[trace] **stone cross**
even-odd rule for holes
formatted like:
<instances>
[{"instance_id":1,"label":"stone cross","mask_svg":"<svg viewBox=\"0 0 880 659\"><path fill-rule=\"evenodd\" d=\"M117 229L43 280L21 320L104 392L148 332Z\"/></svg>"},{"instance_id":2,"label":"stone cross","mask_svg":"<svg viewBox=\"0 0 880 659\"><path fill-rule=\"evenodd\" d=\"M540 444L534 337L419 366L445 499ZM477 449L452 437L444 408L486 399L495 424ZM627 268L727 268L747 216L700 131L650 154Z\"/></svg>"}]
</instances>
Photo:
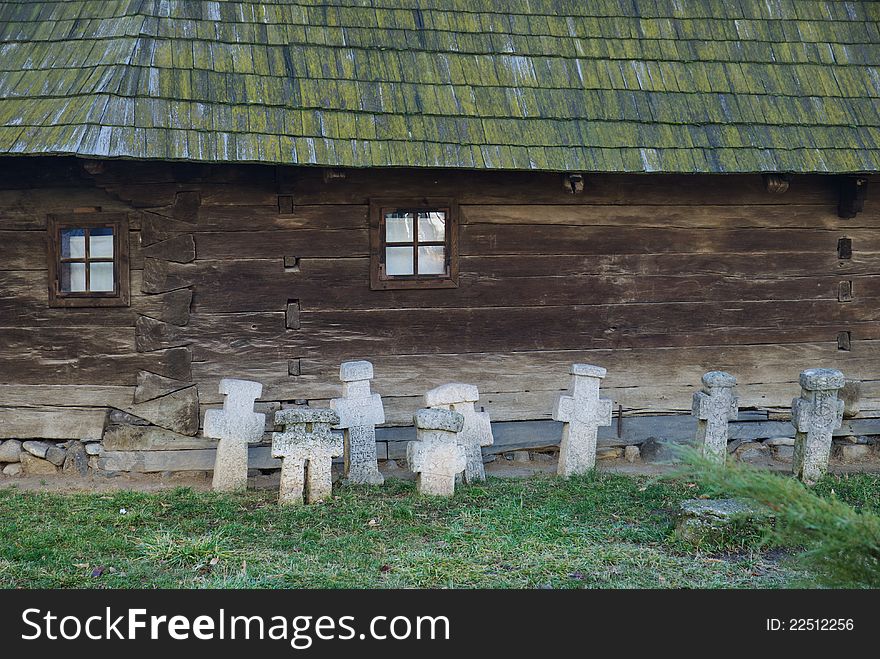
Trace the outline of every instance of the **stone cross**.
<instances>
[{"instance_id":1,"label":"stone cross","mask_svg":"<svg viewBox=\"0 0 880 659\"><path fill-rule=\"evenodd\" d=\"M493 438L489 414L475 411L475 404L479 399L478 388L471 384L451 383L437 387L425 393L426 406L430 408L450 410L461 414L464 418L463 428L456 436L457 443L465 450L466 464L464 472L464 482L469 483L486 480L481 447L493 445Z\"/></svg>"},{"instance_id":2,"label":"stone cross","mask_svg":"<svg viewBox=\"0 0 880 659\"><path fill-rule=\"evenodd\" d=\"M416 485L419 494L442 496L451 496L454 492L456 475L466 468L465 450L457 443L456 434L462 430L464 419L463 415L453 411L438 409L420 409L414 417L418 441L410 442L407 446L407 460L410 470L417 474Z\"/></svg>"},{"instance_id":3,"label":"stone cross","mask_svg":"<svg viewBox=\"0 0 880 659\"><path fill-rule=\"evenodd\" d=\"M703 390L693 394L692 414L698 419L696 442L702 446L702 455L716 464L724 464L727 455L728 431L728 422L738 418L738 400L733 394L733 388L736 384L736 378L728 373L720 371L706 372L702 377Z\"/></svg>"},{"instance_id":4,"label":"stone cross","mask_svg":"<svg viewBox=\"0 0 880 659\"><path fill-rule=\"evenodd\" d=\"M573 364L570 371L573 377L572 394L559 396L554 410L553 419L564 422L557 473L561 476L566 477L587 472L595 466L597 442L598 427L610 425L612 421L612 400L598 398L600 382L606 375L606 369L596 366L584 364Z\"/></svg>"},{"instance_id":5,"label":"stone cross","mask_svg":"<svg viewBox=\"0 0 880 659\"><path fill-rule=\"evenodd\" d=\"M205 414L203 436L218 439L212 485L214 490L223 492L245 490L247 486L248 458L248 443L258 441L262 438L265 427L265 414L253 412L254 402L262 395L262 385L257 382L227 378L220 381L219 392L225 395L223 409L209 409Z\"/></svg>"},{"instance_id":6,"label":"stone cross","mask_svg":"<svg viewBox=\"0 0 880 659\"><path fill-rule=\"evenodd\" d=\"M833 431L841 426L843 418L844 402L838 399L838 392L845 384L845 378L841 370L818 368L806 370L800 373L799 381L802 388L801 396L792 401L792 422L796 430L793 466L795 476L808 484L815 484L827 470L832 444Z\"/></svg>"},{"instance_id":7,"label":"stone cross","mask_svg":"<svg viewBox=\"0 0 880 659\"><path fill-rule=\"evenodd\" d=\"M272 434L272 457L282 458L282 463L279 504L290 504L314 503L328 498L332 490L332 459L343 453L343 440L341 436L332 434L331 427L339 422L339 417L334 410L299 407L277 411L274 418L276 425L284 425L285 431Z\"/></svg>"},{"instance_id":8,"label":"stone cross","mask_svg":"<svg viewBox=\"0 0 880 659\"><path fill-rule=\"evenodd\" d=\"M375 425L385 423L384 411L380 395L371 393L370 381L373 377L373 365L367 361L350 361L340 364L340 378L343 383L343 397L329 401L332 409L337 412L340 420L337 427L344 430L344 477L347 483L380 485L385 481L378 469L376 446Z\"/></svg>"}]
</instances>

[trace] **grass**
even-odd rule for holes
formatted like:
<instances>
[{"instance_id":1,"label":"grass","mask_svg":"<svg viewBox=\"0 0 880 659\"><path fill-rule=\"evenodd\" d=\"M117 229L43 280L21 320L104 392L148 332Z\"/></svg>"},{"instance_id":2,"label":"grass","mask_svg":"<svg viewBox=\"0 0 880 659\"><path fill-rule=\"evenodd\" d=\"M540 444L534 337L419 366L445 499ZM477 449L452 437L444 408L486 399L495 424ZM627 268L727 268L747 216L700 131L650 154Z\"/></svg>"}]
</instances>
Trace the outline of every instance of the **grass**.
<instances>
[{"instance_id":1,"label":"grass","mask_svg":"<svg viewBox=\"0 0 880 659\"><path fill-rule=\"evenodd\" d=\"M522 480L490 479L485 485L460 487L452 499L416 497L411 482L391 480L383 487L342 489L324 504L299 508L279 508L272 491L223 496L183 488L166 492L62 495L0 488L0 587L199 588L401 588L405 587L574 588L590 587L773 588L797 584L801 577L785 559L784 552L768 551L754 534L732 535L710 553L682 545L674 536L674 511L682 499L698 496L701 489L693 483L667 482L609 474L596 474L566 480L545 477ZM858 506L879 507L880 477L867 475L827 478L816 490L825 497L836 496Z\"/></svg>"}]
</instances>

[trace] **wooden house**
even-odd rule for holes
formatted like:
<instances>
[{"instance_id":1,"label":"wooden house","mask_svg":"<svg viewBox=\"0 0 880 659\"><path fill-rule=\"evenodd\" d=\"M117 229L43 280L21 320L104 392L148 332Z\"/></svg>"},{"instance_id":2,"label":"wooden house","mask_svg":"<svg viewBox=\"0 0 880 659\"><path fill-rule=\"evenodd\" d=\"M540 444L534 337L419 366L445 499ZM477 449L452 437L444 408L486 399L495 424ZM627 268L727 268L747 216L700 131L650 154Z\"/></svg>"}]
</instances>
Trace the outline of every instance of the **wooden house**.
<instances>
[{"instance_id":1,"label":"wooden house","mask_svg":"<svg viewBox=\"0 0 880 659\"><path fill-rule=\"evenodd\" d=\"M787 415L804 367L838 367L852 380L843 435L880 434L880 211L868 193L870 175L880 169L880 2L818 0L595 0L427 0L71 0L64 2L0 1L0 439L103 440L92 465L107 470L163 471L209 468L212 442L200 437L200 417L222 401L217 384L225 376L261 381L263 412L294 404L324 405L339 392L338 367L346 359L370 359L386 406L387 426L379 431L380 457L398 456L426 389L454 380L476 384L495 424L496 451L554 444L560 435L549 414L574 361L605 366L603 395L614 400L615 422L600 435L606 447L692 435L691 398L705 370L724 369L736 375L742 413L733 436L752 439L792 434ZM272 466L267 450L257 447L253 465Z\"/></svg>"}]
</instances>

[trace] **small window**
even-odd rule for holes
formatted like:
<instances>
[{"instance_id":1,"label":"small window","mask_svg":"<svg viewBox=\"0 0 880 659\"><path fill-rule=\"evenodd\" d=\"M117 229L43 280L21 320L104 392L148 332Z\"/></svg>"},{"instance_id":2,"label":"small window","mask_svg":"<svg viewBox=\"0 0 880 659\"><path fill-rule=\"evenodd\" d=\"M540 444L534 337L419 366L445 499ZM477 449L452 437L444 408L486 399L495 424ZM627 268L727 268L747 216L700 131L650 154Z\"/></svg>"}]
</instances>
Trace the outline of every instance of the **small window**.
<instances>
[{"instance_id":1,"label":"small window","mask_svg":"<svg viewBox=\"0 0 880 659\"><path fill-rule=\"evenodd\" d=\"M55 215L49 216L48 229L49 301L51 306L62 307L91 307L128 306L129 300L128 226L126 216L122 214L89 213L85 214Z\"/></svg>"},{"instance_id":2,"label":"small window","mask_svg":"<svg viewBox=\"0 0 880 659\"><path fill-rule=\"evenodd\" d=\"M448 288L457 286L457 208L452 200L424 199L420 201L409 200L400 202L378 200L371 202L371 288L376 289L424 288Z\"/></svg>"}]
</instances>

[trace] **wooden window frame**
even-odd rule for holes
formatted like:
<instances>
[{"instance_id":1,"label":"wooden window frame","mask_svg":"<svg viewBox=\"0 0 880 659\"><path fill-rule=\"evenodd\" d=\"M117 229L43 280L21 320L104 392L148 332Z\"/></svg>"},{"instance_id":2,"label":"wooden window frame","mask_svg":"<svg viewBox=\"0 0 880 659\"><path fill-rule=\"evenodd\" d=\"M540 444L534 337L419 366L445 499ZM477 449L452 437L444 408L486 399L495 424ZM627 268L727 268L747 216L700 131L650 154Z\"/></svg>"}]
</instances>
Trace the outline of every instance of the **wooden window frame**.
<instances>
[{"instance_id":1,"label":"wooden window frame","mask_svg":"<svg viewBox=\"0 0 880 659\"><path fill-rule=\"evenodd\" d=\"M72 308L79 307L126 307L130 305L129 232L128 216L123 213L93 212L87 213L54 214L47 217L48 290L50 307ZM61 229L94 229L96 228L113 228L113 273L115 290L111 292L62 292L60 284L60 265L71 260L61 258ZM89 264L93 262L112 262L107 258L89 259L89 240L85 239L85 258L72 260ZM86 267L87 283L90 269Z\"/></svg>"},{"instance_id":2,"label":"wooden window frame","mask_svg":"<svg viewBox=\"0 0 880 659\"><path fill-rule=\"evenodd\" d=\"M459 263L459 241L458 237L459 213L457 202L451 198L370 198L370 272L371 290L425 289L458 288ZM421 243L427 245L445 245L447 272L441 275L417 275L418 254L418 233L417 218L414 222L414 268L416 275L385 275L386 242L385 237L385 214L392 212L415 212L444 211L446 215L446 229L444 242Z\"/></svg>"}]
</instances>

